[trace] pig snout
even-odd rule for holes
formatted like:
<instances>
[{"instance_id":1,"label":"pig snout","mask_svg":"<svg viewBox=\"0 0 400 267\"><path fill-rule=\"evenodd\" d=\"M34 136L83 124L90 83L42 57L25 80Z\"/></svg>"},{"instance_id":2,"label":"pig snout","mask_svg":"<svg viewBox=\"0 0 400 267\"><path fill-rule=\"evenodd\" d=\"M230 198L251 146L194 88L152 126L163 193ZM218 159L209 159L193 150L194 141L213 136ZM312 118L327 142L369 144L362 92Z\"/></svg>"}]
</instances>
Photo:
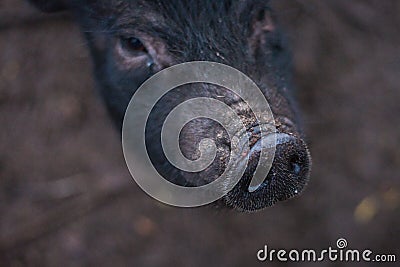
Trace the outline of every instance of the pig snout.
<instances>
[{"instance_id":1,"label":"pig snout","mask_svg":"<svg viewBox=\"0 0 400 267\"><path fill-rule=\"evenodd\" d=\"M291 198L302 192L308 180L310 173L311 161L309 152L305 143L301 138L285 133L276 133L263 138L269 139L276 138L276 148L273 163L268 173L260 184L252 185L251 184L255 170L259 161L260 153L263 148L261 144L261 138L254 144L250 151L249 159L249 163L244 175L235 188L227 195L225 199L229 206L233 207L239 210L248 211L257 210L272 205L277 202ZM271 140L266 140L264 149L270 149ZM234 201L238 199L242 201Z\"/></svg>"}]
</instances>

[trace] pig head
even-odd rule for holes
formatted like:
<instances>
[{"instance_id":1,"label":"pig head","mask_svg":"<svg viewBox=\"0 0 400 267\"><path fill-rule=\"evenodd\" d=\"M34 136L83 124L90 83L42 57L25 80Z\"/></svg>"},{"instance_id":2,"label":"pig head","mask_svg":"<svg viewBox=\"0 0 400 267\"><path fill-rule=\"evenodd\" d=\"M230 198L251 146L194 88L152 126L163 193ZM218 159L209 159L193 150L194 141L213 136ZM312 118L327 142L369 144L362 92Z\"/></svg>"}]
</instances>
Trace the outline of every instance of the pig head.
<instances>
[{"instance_id":1,"label":"pig head","mask_svg":"<svg viewBox=\"0 0 400 267\"><path fill-rule=\"evenodd\" d=\"M99 90L111 115L117 126L121 127L126 109L132 96L142 83L157 72L179 63L194 61L209 61L222 63L238 69L250 77L258 86L267 100L274 116L274 122L278 133L283 136L277 144L273 164L263 183L255 190L249 190L249 184L260 154L257 144L262 137L259 133L259 125L249 106L238 96L225 88L208 84L194 84L178 87L164 96L154 108L146 128L146 144L153 163L159 172L170 181L179 185L194 186L206 184L218 178L224 170L229 159L230 143L229 137L223 127L213 120L202 118L198 118L185 125L180 134L180 148L187 158L195 160L198 156L198 143L205 138L213 139L218 149L216 159L204 172L190 173L179 170L169 163L161 149L160 134L163 121L175 106L186 100L197 97L215 98L230 106L240 117L250 136L251 153L249 163L243 176L235 187L219 201L224 205L241 211L252 211L268 207L279 201L288 199L302 192L308 182L311 164L311 160L303 135L299 118L299 112L292 96L291 69L291 55L267 0L222 0L218 1L206 0L78 0L29 0L45 12L66 11L70 12L80 26L88 42L94 64L94 71Z\"/></svg>"}]
</instances>

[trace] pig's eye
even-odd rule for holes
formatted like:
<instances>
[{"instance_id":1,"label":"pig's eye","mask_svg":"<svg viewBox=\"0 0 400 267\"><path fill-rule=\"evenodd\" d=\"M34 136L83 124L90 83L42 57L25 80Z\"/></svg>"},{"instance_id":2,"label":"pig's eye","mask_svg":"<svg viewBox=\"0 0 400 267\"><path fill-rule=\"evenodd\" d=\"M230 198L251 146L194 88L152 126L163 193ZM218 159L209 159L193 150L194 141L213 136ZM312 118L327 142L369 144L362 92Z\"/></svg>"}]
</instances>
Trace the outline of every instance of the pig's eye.
<instances>
[{"instance_id":1,"label":"pig's eye","mask_svg":"<svg viewBox=\"0 0 400 267\"><path fill-rule=\"evenodd\" d=\"M139 52L147 53L147 50L143 43L137 38L133 37L129 38L121 37L120 38L121 47L125 50L132 53L141 53Z\"/></svg>"}]
</instances>

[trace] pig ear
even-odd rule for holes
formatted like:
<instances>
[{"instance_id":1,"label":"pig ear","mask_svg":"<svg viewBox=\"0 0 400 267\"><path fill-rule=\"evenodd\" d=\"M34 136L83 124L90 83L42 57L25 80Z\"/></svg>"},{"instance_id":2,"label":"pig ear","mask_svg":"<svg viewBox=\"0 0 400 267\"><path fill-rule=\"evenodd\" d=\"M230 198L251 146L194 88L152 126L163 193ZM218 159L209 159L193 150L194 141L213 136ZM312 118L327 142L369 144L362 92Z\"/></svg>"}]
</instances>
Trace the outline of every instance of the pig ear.
<instances>
[{"instance_id":1,"label":"pig ear","mask_svg":"<svg viewBox=\"0 0 400 267\"><path fill-rule=\"evenodd\" d=\"M69 0L28 0L28 1L40 10L48 13L62 11L67 9L67 4L65 3Z\"/></svg>"}]
</instances>

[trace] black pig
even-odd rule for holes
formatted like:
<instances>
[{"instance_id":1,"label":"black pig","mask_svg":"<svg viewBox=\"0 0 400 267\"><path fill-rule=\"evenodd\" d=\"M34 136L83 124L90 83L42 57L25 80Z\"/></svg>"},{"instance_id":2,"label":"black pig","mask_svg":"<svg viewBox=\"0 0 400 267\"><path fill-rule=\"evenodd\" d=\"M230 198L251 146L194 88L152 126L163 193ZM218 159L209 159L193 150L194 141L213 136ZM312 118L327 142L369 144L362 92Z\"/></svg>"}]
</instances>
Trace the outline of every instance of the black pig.
<instances>
[{"instance_id":1,"label":"black pig","mask_svg":"<svg viewBox=\"0 0 400 267\"><path fill-rule=\"evenodd\" d=\"M221 200L224 205L243 211L252 211L272 205L276 202L290 198L301 192L308 181L310 169L310 156L302 134L295 102L292 98L291 71L291 57L268 1L262 0L101 0L29 0L43 11L50 12L68 10L80 25L88 41L95 67L95 75L102 95L113 119L120 128L128 104L136 89L147 79L160 70L178 63L193 61L211 61L227 64L242 71L257 83L271 106L278 132L285 134L288 138L277 145L274 162L263 184L252 193L248 189L251 177L259 157L259 151L252 150L249 164L244 175L236 186ZM160 132L163 120L174 107L185 100L195 97L211 97L223 101L236 111L252 135L251 146L259 141L257 121L249 108L238 96L226 89L206 84L194 84L178 88L166 95L156 106L149 119L146 138L148 149L154 164L163 175L176 184L191 186L205 184L217 178L225 168L230 149L230 142L226 132L218 123L208 119L196 119L187 124L183 129L180 136L180 143L183 154L190 159L194 159L198 156L197 145L204 138L213 138L218 148L217 160L204 171L197 173L188 173L175 169L160 151Z\"/></svg>"}]
</instances>

